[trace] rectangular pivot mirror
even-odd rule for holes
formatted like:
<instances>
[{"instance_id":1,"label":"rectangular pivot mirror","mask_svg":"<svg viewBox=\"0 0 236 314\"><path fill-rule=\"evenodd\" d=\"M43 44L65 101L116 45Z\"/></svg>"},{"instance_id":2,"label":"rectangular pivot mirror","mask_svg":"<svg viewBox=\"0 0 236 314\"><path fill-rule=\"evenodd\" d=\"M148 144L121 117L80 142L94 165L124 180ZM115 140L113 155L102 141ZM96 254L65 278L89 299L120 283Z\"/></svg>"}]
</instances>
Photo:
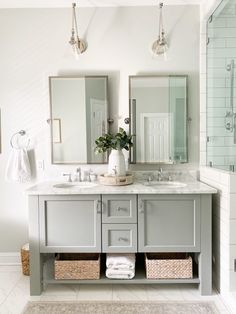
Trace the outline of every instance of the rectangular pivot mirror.
<instances>
[{"instance_id":1,"label":"rectangular pivot mirror","mask_svg":"<svg viewBox=\"0 0 236 314\"><path fill-rule=\"evenodd\" d=\"M132 76L129 81L130 121L130 131L134 136L134 145L130 153L130 157L131 163L164 163L168 164L177 163L187 163L187 76Z\"/></svg>"},{"instance_id":2,"label":"rectangular pivot mirror","mask_svg":"<svg viewBox=\"0 0 236 314\"><path fill-rule=\"evenodd\" d=\"M49 77L50 91L51 125L51 138L52 160L53 164L101 163L107 163L107 158L106 154L95 154L95 140L100 136L108 131L107 122L107 113L108 109L107 98L107 89L108 79L104 76L90 76L86 77Z\"/></svg>"}]
</instances>

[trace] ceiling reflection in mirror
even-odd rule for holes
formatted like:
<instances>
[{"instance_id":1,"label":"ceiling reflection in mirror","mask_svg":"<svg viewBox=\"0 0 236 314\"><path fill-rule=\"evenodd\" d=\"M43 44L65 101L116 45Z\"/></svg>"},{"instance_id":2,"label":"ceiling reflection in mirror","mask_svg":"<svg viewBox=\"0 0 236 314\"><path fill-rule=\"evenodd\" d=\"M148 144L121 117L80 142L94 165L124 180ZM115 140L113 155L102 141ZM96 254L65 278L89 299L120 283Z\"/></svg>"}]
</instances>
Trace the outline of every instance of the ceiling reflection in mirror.
<instances>
[{"instance_id":1,"label":"ceiling reflection in mirror","mask_svg":"<svg viewBox=\"0 0 236 314\"><path fill-rule=\"evenodd\" d=\"M100 136L108 132L107 122L108 112L107 87L109 79L105 76L66 77L49 77L50 92L51 126L51 138L52 160L52 164L102 163L107 163L107 154L95 154L95 140Z\"/></svg>"},{"instance_id":2,"label":"ceiling reflection in mirror","mask_svg":"<svg viewBox=\"0 0 236 314\"><path fill-rule=\"evenodd\" d=\"M187 162L187 76L174 76L134 76L130 77L130 87L129 85L130 95L129 99L130 107L130 131L134 136L134 144L130 155L131 163L162 163L166 164L179 163L183 163Z\"/></svg>"}]
</instances>

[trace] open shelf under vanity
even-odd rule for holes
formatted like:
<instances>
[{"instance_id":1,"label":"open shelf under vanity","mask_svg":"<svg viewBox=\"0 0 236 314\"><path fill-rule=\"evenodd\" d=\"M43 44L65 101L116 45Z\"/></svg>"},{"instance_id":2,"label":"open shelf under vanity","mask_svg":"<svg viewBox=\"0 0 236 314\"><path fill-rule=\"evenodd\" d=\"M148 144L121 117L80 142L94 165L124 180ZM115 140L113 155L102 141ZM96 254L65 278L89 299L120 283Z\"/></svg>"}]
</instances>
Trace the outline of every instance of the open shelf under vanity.
<instances>
[{"instance_id":1,"label":"open shelf under vanity","mask_svg":"<svg viewBox=\"0 0 236 314\"><path fill-rule=\"evenodd\" d=\"M193 284L199 284L200 280L198 276L198 266L194 261L193 266L193 278L187 279L147 279L146 276L145 268L144 264L139 262L141 257L139 256L137 265L135 271L135 277L132 279L110 279L105 276L105 266L104 268L105 262L101 266L101 274L100 279L91 280L71 279L55 279L54 272L54 259L55 258L51 257L45 260L43 267L43 284L188 284L186 283ZM104 260L104 258L101 259Z\"/></svg>"}]
</instances>

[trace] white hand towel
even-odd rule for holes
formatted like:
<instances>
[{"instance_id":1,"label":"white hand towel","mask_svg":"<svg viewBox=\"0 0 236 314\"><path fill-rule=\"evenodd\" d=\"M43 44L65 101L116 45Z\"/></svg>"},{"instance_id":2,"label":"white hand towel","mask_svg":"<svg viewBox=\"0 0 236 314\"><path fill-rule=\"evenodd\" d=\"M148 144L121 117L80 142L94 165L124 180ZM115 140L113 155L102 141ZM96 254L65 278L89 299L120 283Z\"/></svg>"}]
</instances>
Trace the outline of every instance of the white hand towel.
<instances>
[{"instance_id":1,"label":"white hand towel","mask_svg":"<svg viewBox=\"0 0 236 314\"><path fill-rule=\"evenodd\" d=\"M124 269L134 269L135 267L135 254L111 254L111 253L106 255L106 264L107 268Z\"/></svg>"},{"instance_id":2,"label":"white hand towel","mask_svg":"<svg viewBox=\"0 0 236 314\"><path fill-rule=\"evenodd\" d=\"M10 154L8 162L6 168L6 180L9 181L24 183L25 182L30 181L31 177L31 171L30 164L27 151L26 149L15 149L13 148Z\"/></svg>"},{"instance_id":3,"label":"white hand towel","mask_svg":"<svg viewBox=\"0 0 236 314\"><path fill-rule=\"evenodd\" d=\"M116 270L109 268L106 271L106 277L110 279L130 279L134 278L135 274L135 273L134 269L130 270Z\"/></svg>"}]
</instances>

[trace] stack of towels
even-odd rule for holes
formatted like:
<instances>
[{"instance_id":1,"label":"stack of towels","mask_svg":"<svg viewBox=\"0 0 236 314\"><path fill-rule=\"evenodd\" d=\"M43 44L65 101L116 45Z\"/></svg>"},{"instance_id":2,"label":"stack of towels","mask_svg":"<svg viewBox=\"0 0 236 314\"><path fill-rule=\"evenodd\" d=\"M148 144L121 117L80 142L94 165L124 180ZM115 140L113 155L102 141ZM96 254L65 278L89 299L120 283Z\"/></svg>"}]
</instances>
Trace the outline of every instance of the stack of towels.
<instances>
[{"instance_id":1,"label":"stack of towels","mask_svg":"<svg viewBox=\"0 0 236 314\"><path fill-rule=\"evenodd\" d=\"M107 266L106 273L106 277L110 279L130 279L134 278L135 274L135 254L107 254L106 257L106 268Z\"/></svg>"}]
</instances>

